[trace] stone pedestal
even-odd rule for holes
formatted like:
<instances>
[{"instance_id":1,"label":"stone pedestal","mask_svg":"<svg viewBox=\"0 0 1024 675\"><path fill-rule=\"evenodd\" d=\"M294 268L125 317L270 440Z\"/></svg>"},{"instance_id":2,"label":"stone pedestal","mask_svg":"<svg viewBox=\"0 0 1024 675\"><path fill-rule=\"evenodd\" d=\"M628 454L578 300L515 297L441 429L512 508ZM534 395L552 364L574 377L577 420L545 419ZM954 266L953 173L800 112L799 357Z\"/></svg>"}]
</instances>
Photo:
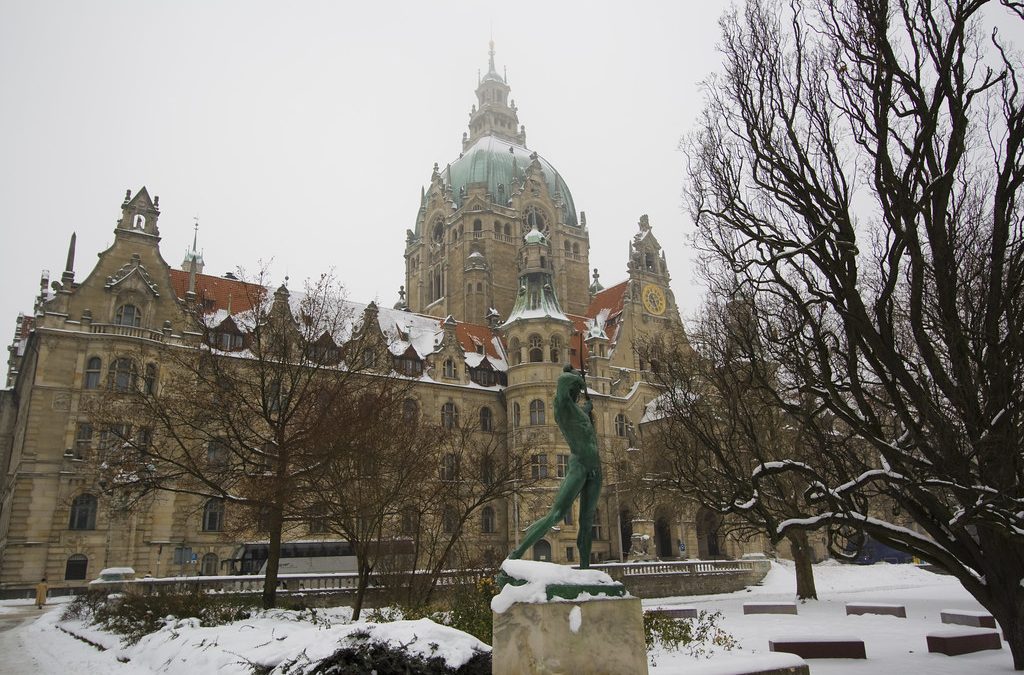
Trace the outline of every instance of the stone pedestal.
<instances>
[{"instance_id":1,"label":"stone pedestal","mask_svg":"<svg viewBox=\"0 0 1024 675\"><path fill-rule=\"evenodd\" d=\"M584 673L594 675L645 674L648 672L641 603L639 598L614 598L576 601L537 603L515 603L503 613L494 613L492 671L493 675L560 674L573 675Z\"/></svg>"}]
</instances>

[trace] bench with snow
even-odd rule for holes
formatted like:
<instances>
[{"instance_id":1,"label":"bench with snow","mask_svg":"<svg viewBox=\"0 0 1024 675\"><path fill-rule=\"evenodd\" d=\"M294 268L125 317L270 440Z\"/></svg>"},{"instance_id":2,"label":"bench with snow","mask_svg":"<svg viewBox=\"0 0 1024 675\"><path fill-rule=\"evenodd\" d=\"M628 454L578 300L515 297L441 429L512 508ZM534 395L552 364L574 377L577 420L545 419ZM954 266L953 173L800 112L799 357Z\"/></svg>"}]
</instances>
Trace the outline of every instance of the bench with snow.
<instances>
[{"instance_id":1,"label":"bench with snow","mask_svg":"<svg viewBox=\"0 0 1024 675\"><path fill-rule=\"evenodd\" d=\"M750 614L788 614L797 615L797 607L795 603L752 602L743 604L743 611L745 615Z\"/></svg>"},{"instance_id":2,"label":"bench with snow","mask_svg":"<svg viewBox=\"0 0 1024 675\"><path fill-rule=\"evenodd\" d=\"M866 659L865 645L862 640L852 637L814 636L796 637L776 638L769 641L769 650L773 652L783 652L795 654L805 659L826 658L839 658Z\"/></svg>"},{"instance_id":3,"label":"bench with snow","mask_svg":"<svg viewBox=\"0 0 1024 675\"><path fill-rule=\"evenodd\" d=\"M740 655L716 654L714 658L703 662L695 662L687 667L685 671L687 675L810 675L809 665L797 655L786 653L770 653Z\"/></svg>"},{"instance_id":4,"label":"bench with snow","mask_svg":"<svg viewBox=\"0 0 1024 675\"><path fill-rule=\"evenodd\" d=\"M848 603L846 606L846 615L863 615L867 614L888 615L903 618L907 617L905 605L864 603Z\"/></svg>"},{"instance_id":5,"label":"bench with snow","mask_svg":"<svg viewBox=\"0 0 1024 675\"><path fill-rule=\"evenodd\" d=\"M696 619L698 616L698 609L691 607L678 607L676 608L656 608L646 609L645 613L672 619Z\"/></svg>"},{"instance_id":6,"label":"bench with snow","mask_svg":"<svg viewBox=\"0 0 1024 675\"><path fill-rule=\"evenodd\" d=\"M943 609L940 613L942 623L962 625L981 628L996 628L996 623L992 615L984 611L963 610L955 609Z\"/></svg>"},{"instance_id":7,"label":"bench with snow","mask_svg":"<svg viewBox=\"0 0 1024 675\"><path fill-rule=\"evenodd\" d=\"M962 629L950 629L937 631L927 634L926 638L929 652L953 656L993 649L1001 649L1001 641L998 633L990 630L966 628Z\"/></svg>"}]
</instances>

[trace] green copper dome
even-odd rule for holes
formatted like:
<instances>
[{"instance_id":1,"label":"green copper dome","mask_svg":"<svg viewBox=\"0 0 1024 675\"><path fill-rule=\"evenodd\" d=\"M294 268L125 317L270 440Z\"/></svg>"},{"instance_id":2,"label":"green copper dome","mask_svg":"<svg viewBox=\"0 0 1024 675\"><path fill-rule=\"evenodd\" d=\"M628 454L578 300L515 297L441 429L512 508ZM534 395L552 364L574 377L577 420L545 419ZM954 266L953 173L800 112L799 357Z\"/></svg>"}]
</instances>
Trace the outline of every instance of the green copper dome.
<instances>
[{"instance_id":1,"label":"green copper dome","mask_svg":"<svg viewBox=\"0 0 1024 675\"><path fill-rule=\"evenodd\" d=\"M445 181L451 186L452 194L457 206L461 208L465 193L462 189L474 183L485 183L494 201L503 205L510 197L513 178L521 179L532 162L531 151L524 147L491 135L480 137L456 160L449 165L442 174ZM558 219L570 226L578 226L577 214L571 194L564 180L551 164L542 157L538 156L548 188L553 197L559 193L563 205Z\"/></svg>"}]
</instances>

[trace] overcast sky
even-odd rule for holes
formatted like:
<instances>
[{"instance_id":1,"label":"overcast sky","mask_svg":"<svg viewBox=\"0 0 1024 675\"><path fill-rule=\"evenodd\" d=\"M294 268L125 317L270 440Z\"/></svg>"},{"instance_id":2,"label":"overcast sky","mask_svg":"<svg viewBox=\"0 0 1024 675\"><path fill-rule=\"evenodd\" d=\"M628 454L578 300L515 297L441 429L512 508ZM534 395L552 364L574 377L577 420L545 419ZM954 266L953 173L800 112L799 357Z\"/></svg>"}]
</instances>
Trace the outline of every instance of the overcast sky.
<instances>
[{"instance_id":1,"label":"overcast sky","mask_svg":"<svg viewBox=\"0 0 1024 675\"><path fill-rule=\"evenodd\" d=\"M0 336L6 345L17 311L30 312L41 268L59 279L71 231L78 232L76 275L81 281L110 240L125 191L143 186L161 198L161 249L167 262L179 267L199 216L199 242L210 274L219 274L271 260L275 280L290 274L292 287L333 267L354 300L394 303L404 278L403 246L435 161L442 167L459 154L479 70L486 72L488 40L493 32L499 71L505 67L529 145L560 171L590 226L592 266L599 267L606 286L625 277L627 248L640 214L647 213L667 252L674 288L685 311L694 307L681 187L683 156L676 148L700 109L699 83L717 64L717 21L726 1L646 3L480 2L68 2L0 0L0 226L2 230Z\"/></svg>"}]
</instances>

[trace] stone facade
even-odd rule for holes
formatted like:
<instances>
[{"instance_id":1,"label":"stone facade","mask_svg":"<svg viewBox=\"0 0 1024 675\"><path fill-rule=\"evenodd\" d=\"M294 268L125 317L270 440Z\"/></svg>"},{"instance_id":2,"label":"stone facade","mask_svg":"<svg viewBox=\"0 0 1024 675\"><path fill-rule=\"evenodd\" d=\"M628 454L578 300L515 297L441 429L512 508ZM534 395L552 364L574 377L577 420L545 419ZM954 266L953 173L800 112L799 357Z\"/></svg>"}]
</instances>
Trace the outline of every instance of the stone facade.
<instances>
[{"instance_id":1,"label":"stone facade","mask_svg":"<svg viewBox=\"0 0 1024 675\"><path fill-rule=\"evenodd\" d=\"M663 251L645 215L629 245L626 279L605 289L589 271L589 235L584 213L577 213L566 183L547 161L529 149L507 84L494 68L492 50L489 72L480 82L461 156L442 170L436 166L407 239L405 288L395 308L373 308L384 340L406 344L403 354L423 368L414 392L424 419L439 419L444 405L453 403L464 420L487 410L495 429L509 429L505 444L531 443L537 450L527 471L540 481L519 496L494 504L494 523L467 526L468 545L479 553L504 556L528 525L548 509L569 451L554 423L550 402L556 377L565 362L586 367L606 469L593 549L595 560L618 559L634 543L652 548L647 555L665 558L736 555L763 549L760 543L719 542L716 523L701 518L695 503L635 500L620 484L633 455L642 447L639 422L657 392L633 347L644 335L668 331L683 335ZM32 317L20 317L9 361L9 389L0 395L0 588L26 586L46 575L53 585L80 585L104 567L127 566L156 575L229 573L240 543L203 527L200 500L166 493L128 514L113 510L101 495L102 474L90 469L90 451L98 441L85 411L89 399L118 376L118 364L131 363L144 387L159 378L158 346L187 342L197 334L186 309L189 302L226 316L246 309L247 286L236 278L202 275L202 259L193 250L179 269L167 264L160 251L159 202L144 188L125 197L113 242L81 282L75 280L73 240L60 282L44 276ZM577 562L575 514L534 549L534 558L563 563ZM197 558L195 565L180 558L186 550ZM372 307L352 303L362 313Z\"/></svg>"}]
</instances>

